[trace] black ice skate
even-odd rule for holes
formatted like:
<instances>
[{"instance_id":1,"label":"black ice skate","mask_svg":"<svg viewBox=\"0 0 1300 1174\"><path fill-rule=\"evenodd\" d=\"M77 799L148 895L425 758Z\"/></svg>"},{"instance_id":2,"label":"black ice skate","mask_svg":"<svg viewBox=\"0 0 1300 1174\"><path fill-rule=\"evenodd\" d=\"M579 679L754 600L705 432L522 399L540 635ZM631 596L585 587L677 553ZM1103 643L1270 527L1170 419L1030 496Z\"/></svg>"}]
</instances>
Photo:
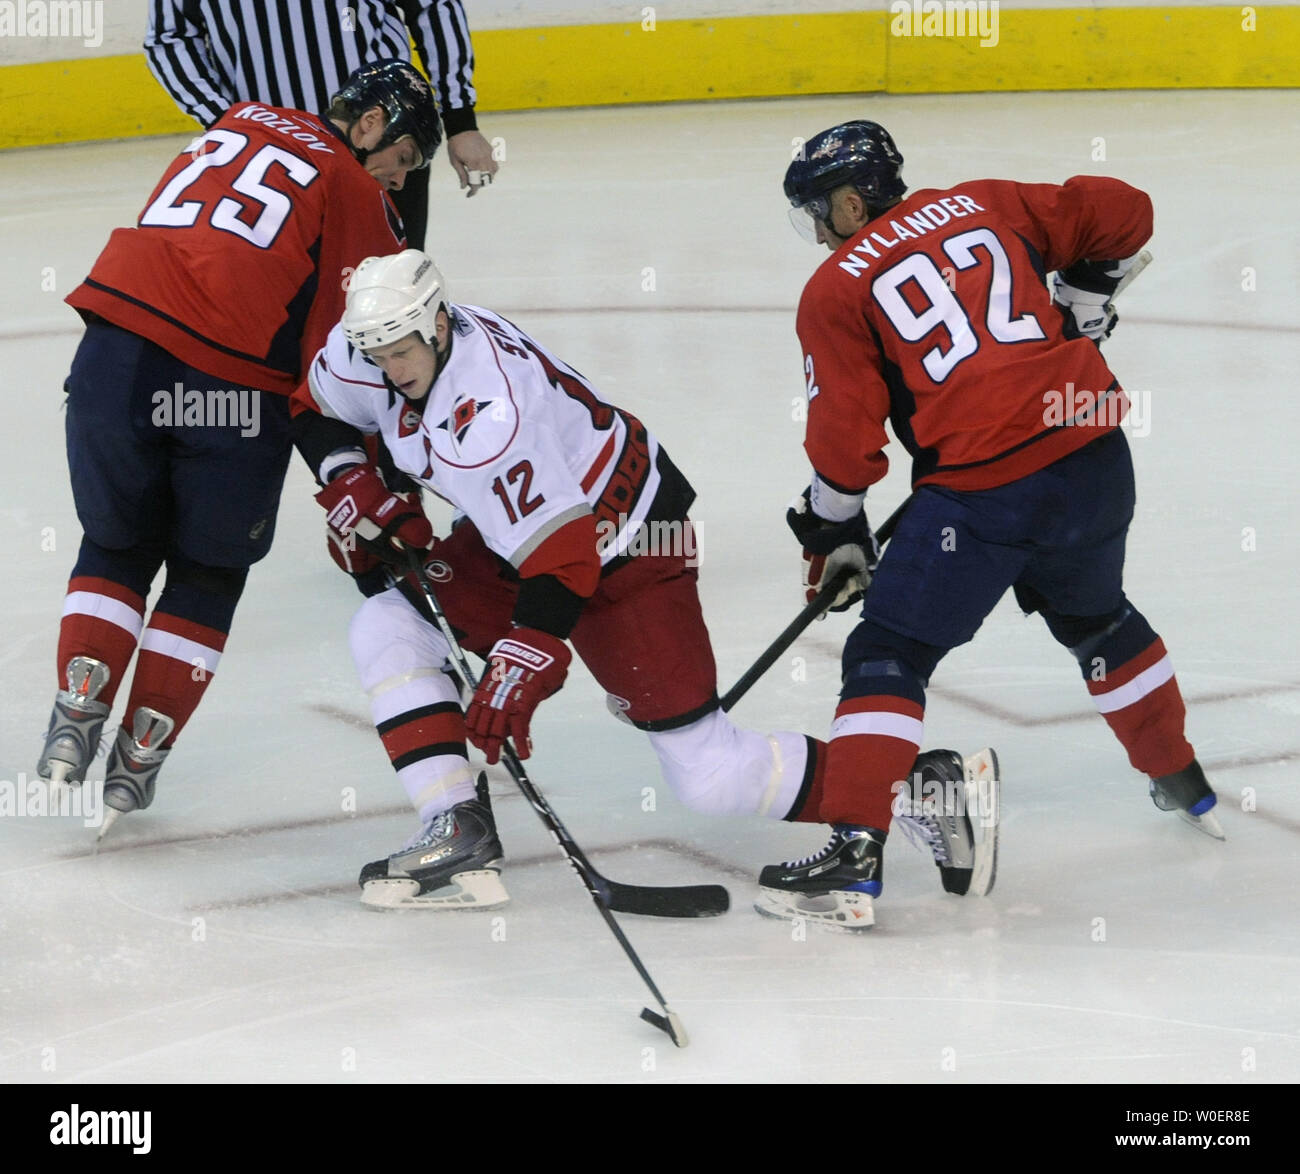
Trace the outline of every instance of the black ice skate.
<instances>
[{"instance_id":1,"label":"black ice skate","mask_svg":"<svg viewBox=\"0 0 1300 1174\"><path fill-rule=\"evenodd\" d=\"M486 776L480 775L477 787L478 799L463 802L434 817L409 844L386 859L365 864L359 878L364 906L377 909L414 908L441 909L496 908L510 900L499 875L503 853L488 799Z\"/></svg>"},{"instance_id":2,"label":"black ice skate","mask_svg":"<svg viewBox=\"0 0 1300 1174\"><path fill-rule=\"evenodd\" d=\"M912 842L932 851L945 891L959 895L985 896L992 890L996 876L1000 806L1000 784L997 755L987 747L965 759L952 750L935 750L919 754L912 772L909 789L898 795L894 813L905 834Z\"/></svg>"},{"instance_id":3,"label":"black ice skate","mask_svg":"<svg viewBox=\"0 0 1300 1174\"><path fill-rule=\"evenodd\" d=\"M1226 840L1221 824L1212 810L1217 802L1217 796L1208 782L1198 761L1194 759L1189 766L1172 774L1150 779L1149 784L1150 795L1157 808L1164 811L1174 811L1188 823L1216 839Z\"/></svg>"},{"instance_id":4,"label":"black ice skate","mask_svg":"<svg viewBox=\"0 0 1300 1174\"><path fill-rule=\"evenodd\" d=\"M103 662L79 655L71 659L66 668L67 688L56 695L43 749L36 768L37 775L54 785L82 783L98 751L102 730L109 713L109 705L95 700L109 681L110 669Z\"/></svg>"},{"instance_id":5,"label":"black ice skate","mask_svg":"<svg viewBox=\"0 0 1300 1174\"><path fill-rule=\"evenodd\" d=\"M147 706L139 706L135 711L132 733L128 734L125 726L120 728L108 759L104 787L104 821L97 838L102 839L122 814L146 808L153 802L158 771L170 752L170 747L164 746L175 725L173 719Z\"/></svg>"},{"instance_id":6,"label":"black ice skate","mask_svg":"<svg viewBox=\"0 0 1300 1174\"><path fill-rule=\"evenodd\" d=\"M868 930L874 924L873 899L881 893L883 872L882 851L886 833L878 829L857 825L834 825L829 845L809 858L764 867L759 878L760 892L754 908L765 916L789 920L803 920L828 928L850 931Z\"/></svg>"}]
</instances>

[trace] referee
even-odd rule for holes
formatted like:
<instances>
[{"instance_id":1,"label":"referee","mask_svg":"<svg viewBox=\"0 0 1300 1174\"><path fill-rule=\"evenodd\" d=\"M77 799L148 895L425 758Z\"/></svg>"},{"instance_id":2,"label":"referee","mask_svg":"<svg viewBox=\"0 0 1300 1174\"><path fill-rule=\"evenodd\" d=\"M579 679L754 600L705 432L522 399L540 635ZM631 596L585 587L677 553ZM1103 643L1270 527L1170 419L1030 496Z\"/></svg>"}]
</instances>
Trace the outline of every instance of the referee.
<instances>
[{"instance_id":1,"label":"referee","mask_svg":"<svg viewBox=\"0 0 1300 1174\"><path fill-rule=\"evenodd\" d=\"M363 63L386 59L409 60L411 38L437 91L450 161L471 197L498 169L489 144L477 128L472 77L475 58L461 0L233 0L151 0L144 49L151 70L179 107L207 129L234 103L247 100L321 113L349 75ZM410 247L423 249L428 221L428 168L410 172L401 191L391 193L404 222Z\"/></svg>"}]
</instances>

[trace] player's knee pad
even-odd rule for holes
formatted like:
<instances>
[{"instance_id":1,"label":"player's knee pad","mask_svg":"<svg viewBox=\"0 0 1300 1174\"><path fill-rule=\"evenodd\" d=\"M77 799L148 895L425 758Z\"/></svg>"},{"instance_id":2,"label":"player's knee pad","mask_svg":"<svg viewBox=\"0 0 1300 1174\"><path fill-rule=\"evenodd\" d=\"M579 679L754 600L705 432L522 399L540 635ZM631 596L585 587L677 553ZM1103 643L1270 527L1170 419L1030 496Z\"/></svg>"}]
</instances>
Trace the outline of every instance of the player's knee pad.
<instances>
[{"instance_id":1,"label":"player's knee pad","mask_svg":"<svg viewBox=\"0 0 1300 1174\"><path fill-rule=\"evenodd\" d=\"M801 735L783 732L768 736L739 728L719 709L688 725L675 730L650 733L650 739L660 762L663 777L682 803L693 810L710 814L757 814L778 818L786 814L801 784L807 756L807 740Z\"/></svg>"},{"instance_id":2,"label":"player's knee pad","mask_svg":"<svg viewBox=\"0 0 1300 1174\"><path fill-rule=\"evenodd\" d=\"M843 677L841 699L880 694L897 695L924 705L924 690L934 669L948 649L915 641L880 626L869 620L864 620L854 630L846 643L842 660Z\"/></svg>"},{"instance_id":3,"label":"player's knee pad","mask_svg":"<svg viewBox=\"0 0 1300 1174\"><path fill-rule=\"evenodd\" d=\"M349 630L349 644L363 687L370 694L387 685L392 686L417 677L435 677L444 682L448 700L456 696L455 687L442 671L451 650L441 632L423 619L399 591L395 588L366 599L352 619Z\"/></svg>"},{"instance_id":4,"label":"player's knee pad","mask_svg":"<svg viewBox=\"0 0 1300 1174\"><path fill-rule=\"evenodd\" d=\"M153 580L164 561L165 549L161 543L142 543L131 547L114 549L101 546L88 536L83 536L71 577L97 577L125 586L146 598Z\"/></svg>"},{"instance_id":5,"label":"player's knee pad","mask_svg":"<svg viewBox=\"0 0 1300 1174\"><path fill-rule=\"evenodd\" d=\"M1153 644L1156 636L1145 617L1125 597L1116 609L1101 616L1083 617L1067 616L1044 610L1043 617L1053 637L1071 652L1087 678L1098 666L1093 663L1100 660L1114 669Z\"/></svg>"},{"instance_id":6,"label":"player's knee pad","mask_svg":"<svg viewBox=\"0 0 1300 1174\"><path fill-rule=\"evenodd\" d=\"M220 631L230 631L233 616L247 580L248 568L219 567L200 563L179 554L172 554L167 557L166 584L156 606L157 610L197 622Z\"/></svg>"}]
</instances>

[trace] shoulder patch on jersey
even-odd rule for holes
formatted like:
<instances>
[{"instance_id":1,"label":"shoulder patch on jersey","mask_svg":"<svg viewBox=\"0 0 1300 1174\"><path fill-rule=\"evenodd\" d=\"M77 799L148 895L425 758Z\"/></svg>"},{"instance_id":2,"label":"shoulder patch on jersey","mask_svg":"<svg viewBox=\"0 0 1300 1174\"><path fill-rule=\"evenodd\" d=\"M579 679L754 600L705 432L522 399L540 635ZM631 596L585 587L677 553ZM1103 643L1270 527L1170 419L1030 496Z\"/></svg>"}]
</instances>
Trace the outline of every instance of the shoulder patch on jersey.
<instances>
[{"instance_id":1,"label":"shoulder patch on jersey","mask_svg":"<svg viewBox=\"0 0 1300 1174\"><path fill-rule=\"evenodd\" d=\"M400 414L398 422L398 438L404 438L413 434L418 431L423 417L420 410L408 404Z\"/></svg>"},{"instance_id":2,"label":"shoulder patch on jersey","mask_svg":"<svg viewBox=\"0 0 1300 1174\"><path fill-rule=\"evenodd\" d=\"M473 333L475 329L474 324L463 314L459 312L459 307L452 305L451 313L452 328L457 335L464 337Z\"/></svg>"}]
</instances>

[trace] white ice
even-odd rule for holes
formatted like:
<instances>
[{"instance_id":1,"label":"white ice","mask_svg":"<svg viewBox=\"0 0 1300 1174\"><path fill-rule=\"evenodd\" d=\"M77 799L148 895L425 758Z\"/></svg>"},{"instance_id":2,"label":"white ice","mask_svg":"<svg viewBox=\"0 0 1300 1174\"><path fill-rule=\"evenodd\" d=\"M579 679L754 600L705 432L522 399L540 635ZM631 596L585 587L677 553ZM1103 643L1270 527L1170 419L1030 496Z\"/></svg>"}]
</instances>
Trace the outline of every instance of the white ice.
<instances>
[{"instance_id":1,"label":"white ice","mask_svg":"<svg viewBox=\"0 0 1300 1174\"><path fill-rule=\"evenodd\" d=\"M725 689L798 610L797 551L782 519L787 501L808 479L795 409L804 391L792 309L820 254L788 227L780 183L794 140L848 117L873 116L893 130L914 188L989 176L1056 182L1081 171L1114 174L1149 190L1156 205L1155 263L1127 293L1108 357L1151 414L1132 439L1140 486L1126 585L1170 647L1190 709L1189 732L1219 791L1227 843L1214 842L1155 810L1061 649L1005 599L974 640L939 667L930 696L926 744L1000 751L1006 783L1001 870L987 900L943 895L930 860L894 836L875 931L856 937L792 930L751 912L758 868L820 845L822 828L691 815L661 784L644 737L613 720L584 670L537 717L532 774L599 866L618 879L728 884L734 908L720 920L622 923L693 1040L680 1052L636 1014L650 1000L577 881L503 773L491 772L514 901L498 914L372 914L357 904L356 870L406 838L414 822L368 722L345 645L346 624L360 597L326 558L309 476L295 457L272 555L254 570L216 681L163 773L155 806L123 820L96 856L94 831L69 818L0 817L0 1079L12 1081L788 1081L1272 1082L1300 1080L1297 734L1296 324L1298 272L1292 94L1263 92L863 97L483 116L508 153L496 185L466 201L436 160L430 242L457 298L505 311L650 424L697 487L704 604ZM83 277L113 226L131 223L182 138L8 152L0 162L6 264L0 330L7 426L0 430L3 712L0 716L0 777L11 789L32 773L54 690L57 619L80 537L63 455L60 387L81 330L61 298ZM736 709L752 727L828 731L849 616L819 623ZM907 493L905 457L869 498L877 522Z\"/></svg>"}]
</instances>

